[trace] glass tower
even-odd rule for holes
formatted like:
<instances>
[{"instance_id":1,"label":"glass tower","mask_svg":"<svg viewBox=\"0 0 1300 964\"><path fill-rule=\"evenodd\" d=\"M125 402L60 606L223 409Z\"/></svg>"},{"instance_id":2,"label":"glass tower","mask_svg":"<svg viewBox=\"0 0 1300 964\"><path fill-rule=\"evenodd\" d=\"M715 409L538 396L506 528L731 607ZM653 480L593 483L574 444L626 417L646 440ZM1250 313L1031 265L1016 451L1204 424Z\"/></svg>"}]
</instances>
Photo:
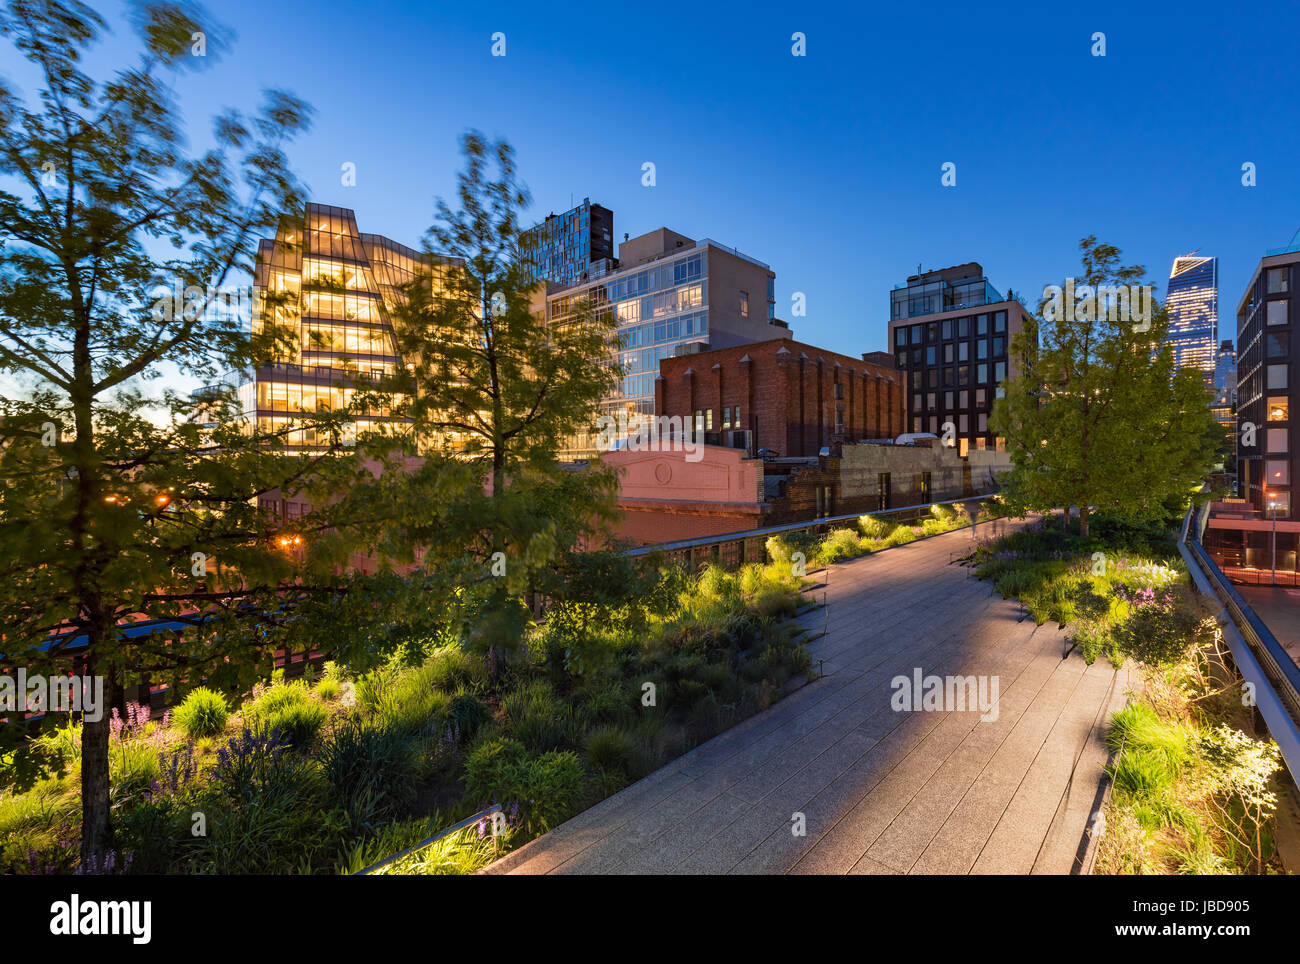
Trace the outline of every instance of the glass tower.
<instances>
[{"instance_id":1,"label":"glass tower","mask_svg":"<svg viewBox=\"0 0 1300 964\"><path fill-rule=\"evenodd\" d=\"M1167 290L1167 304L1170 322L1168 336L1174 350L1176 366L1196 368L1203 372L1207 381L1212 381L1218 358L1218 296L1217 257L1197 257L1194 253L1174 259Z\"/></svg>"},{"instance_id":2,"label":"glass tower","mask_svg":"<svg viewBox=\"0 0 1300 964\"><path fill-rule=\"evenodd\" d=\"M239 389L242 410L264 432L283 432L286 451L307 451L318 445L315 430L303 415L348 407L358 389L393 371L400 362L394 343L391 313L402 297L401 287L422 271L432 275L435 288L441 286L443 259L432 262L423 253L379 235L359 233L353 210L309 203L303 217L284 216L274 239L260 241L256 267L252 323L255 333L266 323L268 311L295 335L293 352L263 362ZM354 420L358 427L391 417L387 411L358 411Z\"/></svg>"}]
</instances>

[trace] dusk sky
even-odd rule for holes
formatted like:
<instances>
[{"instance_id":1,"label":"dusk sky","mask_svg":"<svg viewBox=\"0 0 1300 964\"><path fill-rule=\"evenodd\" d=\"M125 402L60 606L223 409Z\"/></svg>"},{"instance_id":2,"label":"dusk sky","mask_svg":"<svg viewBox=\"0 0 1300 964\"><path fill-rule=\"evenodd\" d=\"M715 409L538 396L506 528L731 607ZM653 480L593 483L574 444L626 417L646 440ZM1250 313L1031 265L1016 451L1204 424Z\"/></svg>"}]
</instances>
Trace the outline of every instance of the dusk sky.
<instances>
[{"instance_id":1,"label":"dusk sky","mask_svg":"<svg viewBox=\"0 0 1300 964\"><path fill-rule=\"evenodd\" d=\"M889 289L917 270L979 260L996 288L1035 294L1076 271L1078 239L1090 233L1117 245L1163 289L1173 257L1194 250L1221 258L1221 337L1233 338L1235 304L1264 250L1286 245L1300 226L1300 186L1293 44L1300 13L1291 5L1180 4L1174 14L1117 3L1092 3L1077 9L937 3L822 11L800 5L449 4L225 1L210 8L235 32L232 47L205 72L182 78L177 93L198 145L213 113L223 106L253 107L263 86L289 87L316 107L315 129L292 148L293 162L318 201L356 209L360 228L418 246L438 196L454 194L459 135L471 126L512 141L539 220L587 197L614 210L616 238L665 226L696 238L709 237L771 264L776 273L777 315L789 321L798 339L850 355L885 347ZM116 32L92 59L96 75L135 44L118 6L101 6ZM6 51L2 70L30 92L32 78ZM791 295L807 294L807 317L791 317ZM344 162L357 165L356 187L339 184ZM956 187L940 186L943 163L956 164ZM657 186L640 184L645 161L656 164ZM1257 187L1241 185L1245 162L1257 165ZM806 57L790 53L795 31L806 34ZM492 35L506 36L506 57L491 56ZM1090 55L1097 31L1105 33L1106 56Z\"/></svg>"}]
</instances>

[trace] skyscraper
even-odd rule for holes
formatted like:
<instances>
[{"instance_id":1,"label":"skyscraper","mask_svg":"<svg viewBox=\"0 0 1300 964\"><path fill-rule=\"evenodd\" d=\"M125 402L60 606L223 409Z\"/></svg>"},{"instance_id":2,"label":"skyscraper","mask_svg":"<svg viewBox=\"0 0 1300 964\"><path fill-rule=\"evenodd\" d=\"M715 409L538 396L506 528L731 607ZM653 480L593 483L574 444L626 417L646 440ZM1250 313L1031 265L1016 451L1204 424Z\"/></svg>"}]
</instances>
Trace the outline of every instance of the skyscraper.
<instances>
[{"instance_id":1,"label":"skyscraper","mask_svg":"<svg viewBox=\"0 0 1300 964\"><path fill-rule=\"evenodd\" d=\"M1217 257L1199 257L1194 253L1174 259L1167 290L1167 304L1169 315L1168 337L1174 349L1176 366L1197 368L1203 372L1208 385L1213 379L1218 355L1218 288Z\"/></svg>"}]
</instances>

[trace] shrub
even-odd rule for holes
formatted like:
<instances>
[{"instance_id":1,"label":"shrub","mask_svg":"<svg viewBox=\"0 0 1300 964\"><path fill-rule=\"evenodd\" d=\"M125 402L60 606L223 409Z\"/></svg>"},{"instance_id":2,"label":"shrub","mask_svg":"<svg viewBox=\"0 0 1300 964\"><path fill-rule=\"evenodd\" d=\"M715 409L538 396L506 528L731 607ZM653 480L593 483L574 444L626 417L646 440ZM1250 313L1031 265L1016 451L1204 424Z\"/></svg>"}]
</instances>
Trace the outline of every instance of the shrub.
<instances>
[{"instance_id":1,"label":"shrub","mask_svg":"<svg viewBox=\"0 0 1300 964\"><path fill-rule=\"evenodd\" d=\"M491 718L490 711L486 704L469 692L460 692L453 698L445 716L445 723L457 731L462 739L472 738Z\"/></svg>"},{"instance_id":2,"label":"shrub","mask_svg":"<svg viewBox=\"0 0 1300 964\"><path fill-rule=\"evenodd\" d=\"M571 710L556 697L549 684L541 680L535 680L523 684L513 693L503 699L502 706L512 734L530 748L536 750L552 749L567 741L575 727Z\"/></svg>"},{"instance_id":3,"label":"shrub","mask_svg":"<svg viewBox=\"0 0 1300 964\"><path fill-rule=\"evenodd\" d=\"M1169 666L1183 659L1191 647L1197 644L1201 635L1209 631L1199 617L1181 608L1161 605L1149 605L1137 609L1122 625L1117 635L1121 651L1144 663L1153 666Z\"/></svg>"},{"instance_id":4,"label":"shrub","mask_svg":"<svg viewBox=\"0 0 1300 964\"><path fill-rule=\"evenodd\" d=\"M315 686L315 692L322 700L331 701L337 700L341 696L342 690L342 685L338 680L326 676Z\"/></svg>"},{"instance_id":5,"label":"shrub","mask_svg":"<svg viewBox=\"0 0 1300 964\"><path fill-rule=\"evenodd\" d=\"M352 718L338 725L324 742L318 755L332 803L347 812L354 826L368 824L377 819L390 820L403 814L417 797L419 773L415 745L410 734L397 729L377 726Z\"/></svg>"},{"instance_id":6,"label":"shrub","mask_svg":"<svg viewBox=\"0 0 1300 964\"><path fill-rule=\"evenodd\" d=\"M160 767L156 748L149 743L137 740L124 740L110 745L109 759L110 783L115 795L129 797L149 789L158 776Z\"/></svg>"},{"instance_id":7,"label":"shrub","mask_svg":"<svg viewBox=\"0 0 1300 964\"><path fill-rule=\"evenodd\" d=\"M199 687L189 693L175 711L172 717L175 723L191 740L218 735L224 730L229 714L229 709L224 696L206 687Z\"/></svg>"},{"instance_id":8,"label":"shrub","mask_svg":"<svg viewBox=\"0 0 1300 964\"><path fill-rule=\"evenodd\" d=\"M626 729L617 725L602 725L591 730L586 739L586 748L587 754L593 765L600 769L625 773L631 770L634 756L637 750L637 744L634 735Z\"/></svg>"},{"instance_id":9,"label":"shrub","mask_svg":"<svg viewBox=\"0 0 1300 964\"><path fill-rule=\"evenodd\" d=\"M817 554L818 559L826 563L831 563L863 554L864 548L859 537L852 529L838 529L832 531L822 542Z\"/></svg>"},{"instance_id":10,"label":"shrub","mask_svg":"<svg viewBox=\"0 0 1300 964\"><path fill-rule=\"evenodd\" d=\"M485 663L473 654L456 647L445 647L433 653L425 664L424 669L428 683L446 693L453 694L462 689L474 689L484 685L487 677Z\"/></svg>"},{"instance_id":11,"label":"shrub","mask_svg":"<svg viewBox=\"0 0 1300 964\"><path fill-rule=\"evenodd\" d=\"M888 520L876 516L864 515L858 518L858 527L863 536L870 539L884 539L894 527Z\"/></svg>"},{"instance_id":12,"label":"shrub","mask_svg":"<svg viewBox=\"0 0 1300 964\"><path fill-rule=\"evenodd\" d=\"M305 686L297 683L274 686L244 706L244 721L253 730L278 731L286 742L295 746L304 746L312 741L327 718L328 714L324 707L311 699Z\"/></svg>"},{"instance_id":13,"label":"shrub","mask_svg":"<svg viewBox=\"0 0 1300 964\"><path fill-rule=\"evenodd\" d=\"M553 751L533 756L519 741L498 737L493 737L482 742L469 753L466 762L466 780L467 796L479 803L518 801L523 807L529 833L545 832L564 820L575 811L582 798L583 772L579 758L571 751Z\"/></svg>"}]
</instances>

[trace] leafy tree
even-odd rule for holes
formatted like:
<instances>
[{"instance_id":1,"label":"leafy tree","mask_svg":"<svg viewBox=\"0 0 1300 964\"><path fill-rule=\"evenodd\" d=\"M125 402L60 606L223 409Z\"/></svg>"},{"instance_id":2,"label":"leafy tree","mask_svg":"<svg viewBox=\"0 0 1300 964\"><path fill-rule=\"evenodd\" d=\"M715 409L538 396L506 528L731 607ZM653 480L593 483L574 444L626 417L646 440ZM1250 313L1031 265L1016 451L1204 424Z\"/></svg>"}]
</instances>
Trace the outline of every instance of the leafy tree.
<instances>
[{"instance_id":1,"label":"leafy tree","mask_svg":"<svg viewBox=\"0 0 1300 964\"><path fill-rule=\"evenodd\" d=\"M1047 510L1055 506L1079 505L1081 535L1088 536L1090 514L1095 511L1131 522L1161 521L1181 505L1214 464L1222 434L1209 409L1209 394L1199 371L1174 367L1172 348L1165 339L1169 320L1164 306L1154 305L1149 323L1121 317L1103 298L1096 311L1055 311L1045 298L1038 316L1029 319L1011 348L1026 364L1005 384L1005 397L996 401L989 428L1007 439L1014 469L1005 478L1004 500L1017 509ZM1092 287L1140 285L1146 273L1141 266L1120 266L1120 250L1091 236L1082 240L1082 283Z\"/></svg>"},{"instance_id":2,"label":"leafy tree","mask_svg":"<svg viewBox=\"0 0 1300 964\"><path fill-rule=\"evenodd\" d=\"M405 474L398 487L417 495L401 534L402 541L429 547L429 561L458 567L463 580L473 585L477 603L469 606L472 644L481 649L511 649L518 641L528 615L521 598L559 554L578 543L611 516L615 479L598 465L579 470L558 463L556 453L565 439L594 424L598 402L614 387L616 375L613 315L579 299L563 324L547 322L539 284L520 243L520 213L531 202L526 188L517 180L513 149L504 140L491 143L474 131L461 141L466 165L459 178L459 210L439 199L436 222L424 239L431 259L442 264L406 287L407 302L395 312L396 345L407 366L386 388L406 399L412 430L424 459L423 467ZM468 469L468 485L453 495L444 480ZM440 479L445 489L440 499L423 496Z\"/></svg>"},{"instance_id":3,"label":"leafy tree","mask_svg":"<svg viewBox=\"0 0 1300 964\"><path fill-rule=\"evenodd\" d=\"M0 400L0 607L4 666L103 676L107 698L117 703L123 686L153 678L182 683L204 677L218 687L243 682L296 625L286 601L318 597L331 601L341 590L333 574L350 549L350 529L325 496L356 471L341 439L346 412L320 416L319 433L332 439L314 456L285 456L277 437L240 423L232 389L213 391L196 420L192 399L152 384L179 369L209 380L272 355L286 332L273 322L254 335L238 310L223 310L221 293L246 286L256 238L275 226L279 212L301 204L282 149L308 123L309 109L290 94L271 90L256 116L229 111L214 120L211 148L193 157L184 148L171 77L211 62L225 43L224 31L196 7L147 3L134 9L142 59L102 83L84 73L80 60L106 27L97 13L75 0L11 0L0 14L0 32L38 69L44 86L31 101L0 84L0 232L0 370L19 390ZM99 866L109 845L109 716L84 721L81 764L83 865ZM127 640L117 627L138 617L189 618L203 612L211 618L191 631ZM297 520L291 536L260 497L302 492L326 507Z\"/></svg>"}]
</instances>

